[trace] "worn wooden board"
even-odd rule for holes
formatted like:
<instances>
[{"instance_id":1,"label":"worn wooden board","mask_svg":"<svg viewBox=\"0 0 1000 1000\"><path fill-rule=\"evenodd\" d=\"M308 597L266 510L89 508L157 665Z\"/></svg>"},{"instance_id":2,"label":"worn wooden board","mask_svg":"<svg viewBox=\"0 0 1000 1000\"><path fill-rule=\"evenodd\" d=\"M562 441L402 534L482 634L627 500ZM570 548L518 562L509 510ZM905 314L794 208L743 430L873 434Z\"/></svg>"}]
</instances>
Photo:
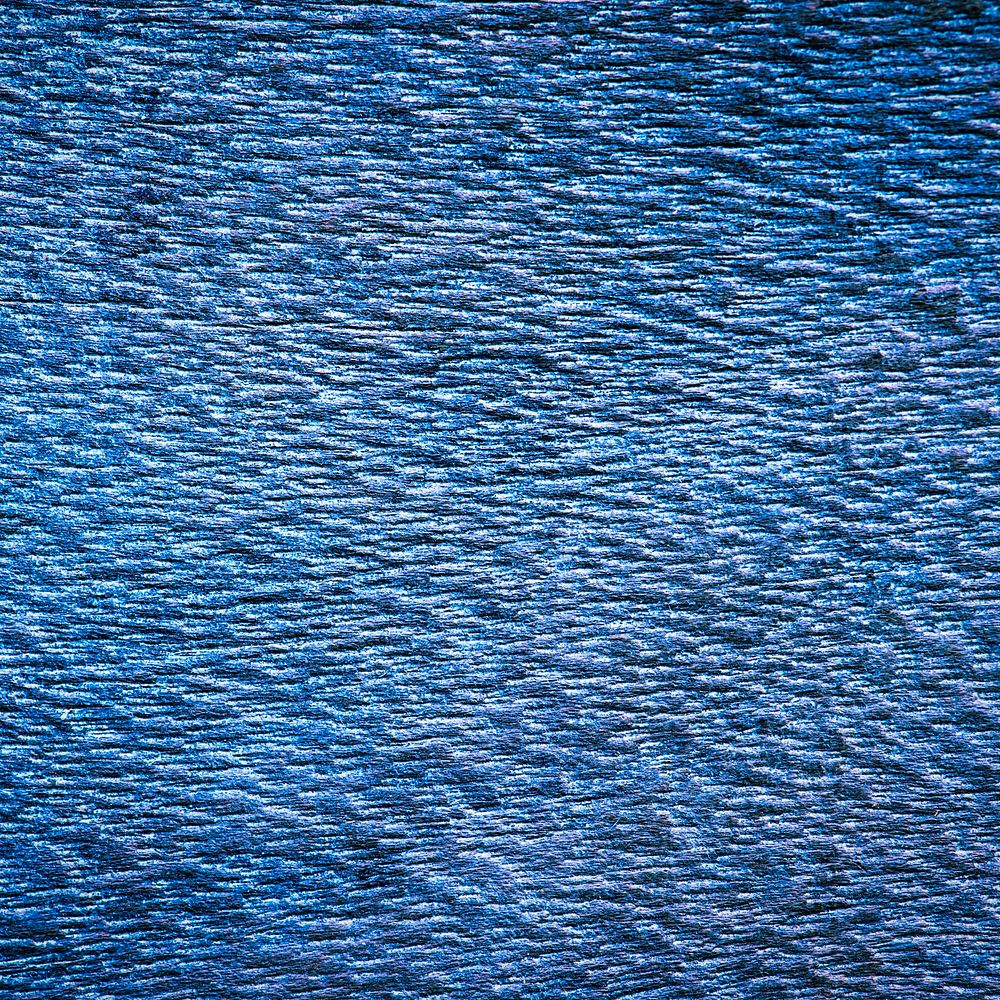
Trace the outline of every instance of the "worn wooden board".
<instances>
[{"instance_id":1,"label":"worn wooden board","mask_svg":"<svg viewBox=\"0 0 1000 1000\"><path fill-rule=\"evenodd\" d=\"M0 629L0 689L4 703L0 979L13 996L65 998L826 998L998 996L998 199L1000 15L996 4L638 3L5 3L0 10Z\"/></svg>"}]
</instances>

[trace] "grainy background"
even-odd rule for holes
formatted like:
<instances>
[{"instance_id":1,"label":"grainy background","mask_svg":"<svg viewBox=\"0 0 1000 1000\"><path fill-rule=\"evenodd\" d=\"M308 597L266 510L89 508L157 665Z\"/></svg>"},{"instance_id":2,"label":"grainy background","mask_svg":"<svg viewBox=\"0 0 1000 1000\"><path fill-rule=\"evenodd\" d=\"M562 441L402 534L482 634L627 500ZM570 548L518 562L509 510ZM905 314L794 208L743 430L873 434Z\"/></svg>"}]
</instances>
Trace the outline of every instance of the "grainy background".
<instances>
[{"instance_id":1,"label":"grainy background","mask_svg":"<svg viewBox=\"0 0 1000 1000\"><path fill-rule=\"evenodd\" d=\"M1000 996L998 587L1000 10L995 3L637 3L4 3L0 11L0 431L0 696L3 706L0 980L13 997L90 998L964 998Z\"/></svg>"}]
</instances>

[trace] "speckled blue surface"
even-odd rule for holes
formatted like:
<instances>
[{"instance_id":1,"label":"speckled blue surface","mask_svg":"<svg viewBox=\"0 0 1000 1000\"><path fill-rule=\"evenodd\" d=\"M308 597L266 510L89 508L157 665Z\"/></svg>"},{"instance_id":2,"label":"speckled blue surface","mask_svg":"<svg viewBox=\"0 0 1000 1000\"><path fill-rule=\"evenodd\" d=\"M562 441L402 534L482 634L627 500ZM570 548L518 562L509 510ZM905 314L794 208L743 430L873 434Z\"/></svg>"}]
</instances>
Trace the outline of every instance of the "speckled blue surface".
<instances>
[{"instance_id":1,"label":"speckled blue surface","mask_svg":"<svg viewBox=\"0 0 1000 1000\"><path fill-rule=\"evenodd\" d=\"M711 998L717 1000L1000 997L998 569L1000 565L1000 197L1000 9L995 3L168 3L5 3L0 10L0 699L0 983L12 998Z\"/></svg>"}]
</instances>

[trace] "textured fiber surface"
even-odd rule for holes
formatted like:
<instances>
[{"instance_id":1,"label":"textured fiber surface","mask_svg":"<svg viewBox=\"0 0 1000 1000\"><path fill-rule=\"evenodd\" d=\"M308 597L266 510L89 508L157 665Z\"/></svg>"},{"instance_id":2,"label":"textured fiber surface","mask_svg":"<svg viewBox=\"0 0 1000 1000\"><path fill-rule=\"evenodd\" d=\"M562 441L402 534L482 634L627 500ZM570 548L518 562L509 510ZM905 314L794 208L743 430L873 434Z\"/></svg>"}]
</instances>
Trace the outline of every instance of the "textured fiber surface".
<instances>
[{"instance_id":1,"label":"textured fiber surface","mask_svg":"<svg viewBox=\"0 0 1000 1000\"><path fill-rule=\"evenodd\" d=\"M2 844L0 979L11 997L98 998L964 998L1000 996L998 584L1000 11L995 4L817 3L165 3L4 3L0 11L0 212Z\"/></svg>"}]
</instances>

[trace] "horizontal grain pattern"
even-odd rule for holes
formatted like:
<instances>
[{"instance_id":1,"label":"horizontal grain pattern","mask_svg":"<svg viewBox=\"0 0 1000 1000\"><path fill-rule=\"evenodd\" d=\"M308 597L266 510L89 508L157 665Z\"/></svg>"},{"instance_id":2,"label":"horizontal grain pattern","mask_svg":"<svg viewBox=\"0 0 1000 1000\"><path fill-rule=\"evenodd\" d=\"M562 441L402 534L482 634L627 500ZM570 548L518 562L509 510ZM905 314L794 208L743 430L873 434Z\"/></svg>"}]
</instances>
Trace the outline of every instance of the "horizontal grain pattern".
<instances>
[{"instance_id":1,"label":"horizontal grain pattern","mask_svg":"<svg viewBox=\"0 0 1000 1000\"><path fill-rule=\"evenodd\" d=\"M23 996L755 997L992 996L996 982L996 752L996 90L1000 29L993 4L663 4L509 3L5 5L0 39L2 471L0 477L4 799L3 979Z\"/></svg>"}]
</instances>

